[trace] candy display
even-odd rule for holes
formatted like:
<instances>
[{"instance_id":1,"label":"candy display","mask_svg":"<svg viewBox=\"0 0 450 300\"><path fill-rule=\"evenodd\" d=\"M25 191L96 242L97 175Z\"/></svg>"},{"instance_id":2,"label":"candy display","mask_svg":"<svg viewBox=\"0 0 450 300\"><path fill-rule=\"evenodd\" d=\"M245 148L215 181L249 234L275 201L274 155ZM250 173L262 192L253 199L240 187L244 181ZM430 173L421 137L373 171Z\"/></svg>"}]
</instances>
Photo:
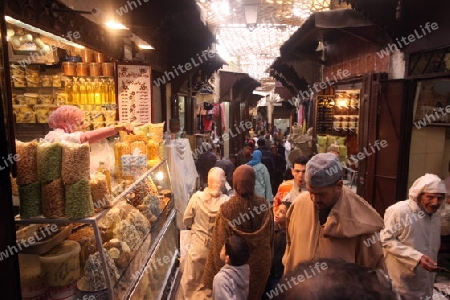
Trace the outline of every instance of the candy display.
<instances>
[{"instance_id":1,"label":"candy display","mask_svg":"<svg viewBox=\"0 0 450 300\"><path fill-rule=\"evenodd\" d=\"M87 287L83 287L83 290L92 291L98 291L106 288L106 281L105 276L100 258L99 251L97 253L90 255L86 263L84 268L84 272L86 279ZM110 279L114 282L118 280L120 275L115 264L113 260L108 253L108 251L103 248L102 250L106 260L108 267Z\"/></svg>"},{"instance_id":2,"label":"candy display","mask_svg":"<svg viewBox=\"0 0 450 300\"><path fill-rule=\"evenodd\" d=\"M116 226L115 227L113 231L113 237L123 241L127 243L129 246L131 250L136 250L141 243L142 236L136 228L131 222L123 220Z\"/></svg>"},{"instance_id":3,"label":"candy display","mask_svg":"<svg viewBox=\"0 0 450 300\"><path fill-rule=\"evenodd\" d=\"M118 239L111 239L111 240L107 242L103 245L108 252L110 256L114 261L116 265L119 269L122 269L128 266L130 262L131 258L131 250L129 246L128 246L126 242L123 242Z\"/></svg>"}]
</instances>

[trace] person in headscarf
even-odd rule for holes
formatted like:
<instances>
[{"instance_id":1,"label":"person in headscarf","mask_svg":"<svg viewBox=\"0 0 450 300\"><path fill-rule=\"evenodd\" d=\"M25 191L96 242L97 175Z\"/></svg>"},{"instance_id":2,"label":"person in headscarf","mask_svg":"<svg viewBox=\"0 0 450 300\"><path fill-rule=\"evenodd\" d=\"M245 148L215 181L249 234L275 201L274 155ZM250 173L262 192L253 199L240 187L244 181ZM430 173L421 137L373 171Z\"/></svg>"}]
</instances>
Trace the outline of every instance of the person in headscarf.
<instances>
[{"instance_id":1,"label":"person in headscarf","mask_svg":"<svg viewBox=\"0 0 450 300\"><path fill-rule=\"evenodd\" d=\"M403 299L431 299L433 295L434 280L438 269L437 262L437 256L440 245L440 215L438 211L445 199L446 190L444 181L434 174L426 174L416 180L409 190L409 198L404 201L400 201L387 208L384 217L385 226L380 235L387 268L394 287Z\"/></svg>"},{"instance_id":2,"label":"person in headscarf","mask_svg":"<svg viewBox=\"0 0 450 300\"><path fill-rule=\"evenodd\" d=\"M286 250L283 259L285 275L293 271L298 264L312 259L331 258L339 257L350 263L355 263L373 269L381 268L385 269L384 259L380 241L376 239L383 226L383 220L373 207L343 184L341 177L343 168L338 158L333 153L321 153L312 157L306 165L305 181L308 192L302 192L292 203L287 213Z\"/></svg>"},{"instance_id":3,"label":"person in headscarf","mask_svg":"<svg viewBox=\"0 0 450 300\"><path fill-rule=\"evenodd\" d=\"M247 164L253 168L256 176L254 193L259 196L264 197L270 203L273 199L270 177L267 167L261 162L262 154L260 150L254 150L252 158Z\"/></svg>"},{"instance_id":4,"label":"person in headscarf","mask_svg":"<svg viewBox=\"0 0 450 300\"><path fill-rule=\"evenodd\" d=\"M237 168L233 175L233 186L237 194L232 197L228 201L221 205L213 232L211 246L206 263L203 275L203 282L206 288L211 290L214 277L223 265L220 256L221 249L228 237L234 234L244 239L249 246L250 252L248 263L250 267L250 275L249 300L260 300L264 291L266 282L270 273L271 265L273 254L273 238L274 232L272 211L265 199L254 194L255 174L253 168L247 165L242 165Z\"/></svg>"},{"instance_id":5,"label":"person in headscarf","mask_svg":"<svg viewBox=\"0 0 450 300\"><path fill-rule=\"evenodd\" d=\"M132 132L133 128L131 124L118 124L118 125L101 128L89 131L84 131L85 125L85 113L78 107L70 105L64 105L59 107L54 111L51 114L48 121L49 127L53 129L43 138L49 142L54 142L67 141L77 143L86 143L84 142L94 143L108 137L115 135L121 130L129 132Z\"/></svg>"},{"instance_id":6,"label":"person in headscarf","mask_svg":"<svg viewBox=\"0 0 450 300\"><path fill-rule=\"evenodd\" d=\"M211 243L212 234L217 214L221 205L228 200L228 196L221 193L226 180L223 169L216 167L212 167L208 173L208 185L203 191L199 191L193 194L184 213L183 221L186 226L191 229L191 243L187 255L181 280L181 293L184 299L201 299L205 297L201 288L201 282L203 270Z\"/></svg>"}]
</instances>

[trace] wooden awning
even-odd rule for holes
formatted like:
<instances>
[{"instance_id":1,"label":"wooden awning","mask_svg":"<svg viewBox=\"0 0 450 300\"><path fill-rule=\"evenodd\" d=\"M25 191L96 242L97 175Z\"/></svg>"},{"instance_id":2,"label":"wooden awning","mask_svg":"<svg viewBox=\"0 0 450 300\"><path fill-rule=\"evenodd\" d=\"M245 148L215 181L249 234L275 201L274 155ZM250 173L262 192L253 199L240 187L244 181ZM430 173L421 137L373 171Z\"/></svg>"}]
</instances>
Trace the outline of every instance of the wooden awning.
<instances>
[{"instance_id":1,"label":"wooden awning","mask_svg":"<svg viewBox=\"0 0 450 300\"><path fill-rule=\"evenodd\" d=\"M344 0L348 3L356 10L372 21L386 32L390 36L392 41L396 41L396 39L408 38L409 35L418 33L421 37L410 43L403 48L408 53L420 51L426 49L431 49L450 44L450 35L447 33L450 28L450 21L447 14L450 10L450 1L434 0L422 1L414 0L410 1L390 0L378 0L374 1L364 0ZM427 23L431 23L435 22L439 28L433 31L428 31L425 27ZM422 28L426 31L426 35L422 32Z\"/></svg>"},{"instance_id":2,"label":"wooden awning","mask_svg":"<svg viewBox=\"0 0 450 300\"><path fill-rule=\"evenodd\" d=\"M220 91L219 100L222 102L232 101L237 100L241 102L246 100L249 94L251 94L255 88L261 84L259 82L252 78L246 73L241 73L225 71L220 70L219 73L219 93ZM230 98L233 97L233 99Z\"/></svg>"}]
</instances>

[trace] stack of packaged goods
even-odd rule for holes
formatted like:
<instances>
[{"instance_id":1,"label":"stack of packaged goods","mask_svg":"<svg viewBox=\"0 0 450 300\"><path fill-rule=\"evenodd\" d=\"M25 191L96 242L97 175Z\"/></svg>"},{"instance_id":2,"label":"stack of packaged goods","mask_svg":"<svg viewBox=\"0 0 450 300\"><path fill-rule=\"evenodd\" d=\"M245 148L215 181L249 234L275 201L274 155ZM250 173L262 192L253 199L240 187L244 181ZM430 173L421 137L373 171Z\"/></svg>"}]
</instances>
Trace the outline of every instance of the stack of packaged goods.
<instances>
[{"instance_id":1,"label":"stack of packaged goods","mask_svg":"<svg viewBox=\"0 0 450 300\"><path fill-rule=\"evenodd\" d=\"M90 149L88 144L40 142L34 141L26 143L16 141L17 154L21 158L17 160L17 182L19 186L20 216L24 219L42 215L47 218L53 218L66 217L72 219L78 219L91 216L94 212L90 184Z\"/></svg>"},{"instance_id":2,"label":"stack of packaged goods","mask_svg":"<svg viewBox=\"0 0 450 300\"><path fill-rule=\"evenodd\" d=\"M37 169L37 153L38 143L37 141L33 141L25 143L17 141L16 146L16 150L17 154L20 159L16 160L17 174L17 179L16 181L18 185L20 201L20 212L21 218L27 218L39 216L42 212L41 205L41 187Z\"/></svg>"},{"instance_id":3,"label":"stack of packaged goods","mask_svg":"<svg viewBox=\"0 0 450 300\"><path fill-rule=\"evenodd\" d=\"M134 134L129 135L124 132L120 132L120 141L115 143L115 159L116 175L118 179L133 179L139 176L149 168L154 166L161 162L164 157L164 152L163 131L164 123L153 124L149 123L135 128Z\"/></svg>"}]
</instances>

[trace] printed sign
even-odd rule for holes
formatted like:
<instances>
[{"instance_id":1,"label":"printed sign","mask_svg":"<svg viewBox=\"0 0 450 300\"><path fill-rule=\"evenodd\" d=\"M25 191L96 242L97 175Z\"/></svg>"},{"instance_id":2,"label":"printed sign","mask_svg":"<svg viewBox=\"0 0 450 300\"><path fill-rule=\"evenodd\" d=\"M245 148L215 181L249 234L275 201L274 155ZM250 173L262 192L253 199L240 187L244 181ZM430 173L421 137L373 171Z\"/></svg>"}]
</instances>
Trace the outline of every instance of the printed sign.
<instances>
[{"instance_id":1,"label":"printed sign","mask_svg":"<svg viewBox=\"0 0 450 300\"><path fill-rule=\"evenodd\" d=\"M119 121L122 122L151 123L151 94L151 67L147 65L138 65L118 64L117 67L118 77L117 81L118 87L118 99Z\"/></svg>"}]
</instances>

